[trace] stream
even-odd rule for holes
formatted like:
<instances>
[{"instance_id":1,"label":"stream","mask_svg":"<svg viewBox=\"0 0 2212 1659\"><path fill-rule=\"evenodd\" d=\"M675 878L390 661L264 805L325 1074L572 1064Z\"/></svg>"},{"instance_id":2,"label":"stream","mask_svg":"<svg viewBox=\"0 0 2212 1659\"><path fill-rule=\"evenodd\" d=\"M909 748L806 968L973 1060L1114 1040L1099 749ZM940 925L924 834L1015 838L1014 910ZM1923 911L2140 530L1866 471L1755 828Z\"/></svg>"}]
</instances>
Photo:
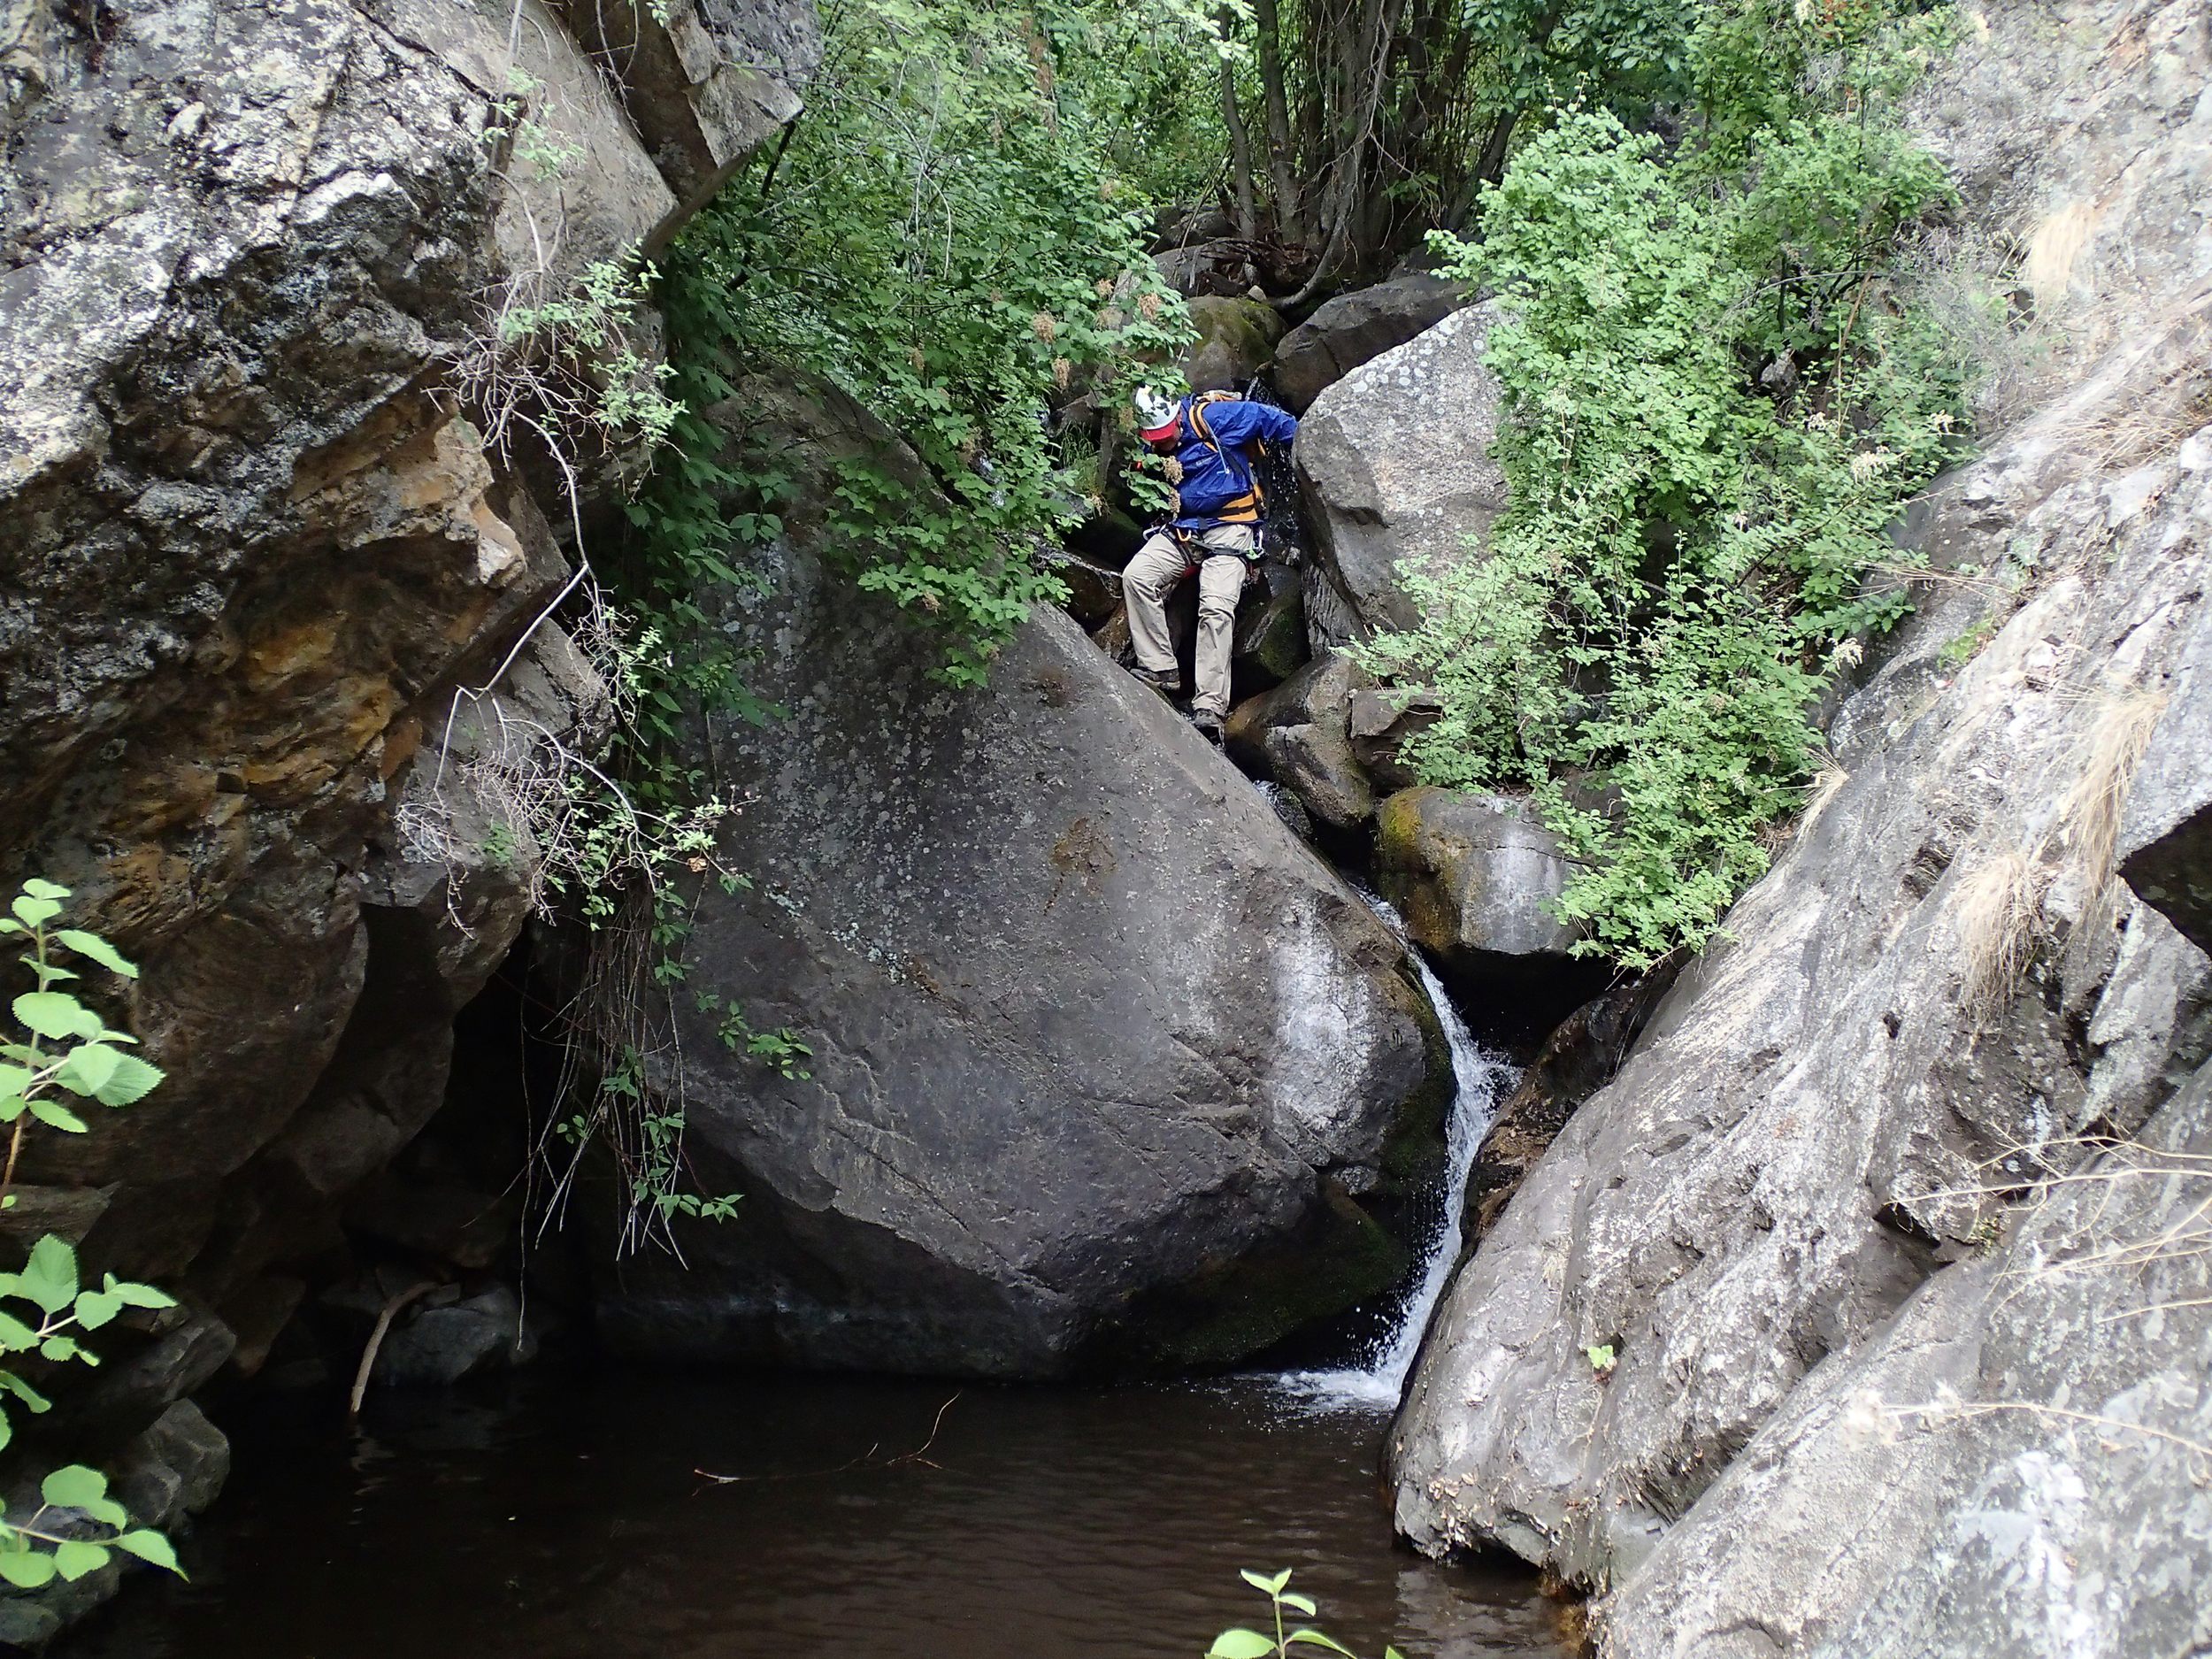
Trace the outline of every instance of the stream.
<instances>
[{"instance_id":1,"label":"stream","mask_svg":"<svg viewBox=\"0 0 2212 1659\"><path fill-rule=\"evenodd\" d=\"M1320 1602L1319 1627L1370 1659L1392 1642L1409 1659L1561 1659L1570 1649L1561 1610L1517 1565L1429 1563L1395 1544L1378 1472L1381 1438L1456 1256L1463 1181L1511 1069L1479 1048L1425 964L1421 971L1448 1039L1458 1088L1448 1132L1449 1179L1422 1263L1369 1353L1338 1369L1109 1387L1004 1387L878 1379L722 1376L659 1370L540 1370L446 1393L379 1390L350 1428L333 1392L259 1393L216 1413L235 1447L232 1483L180 1551L191 1581L150 1584L109 1605L58 1649L70 1659L759 1659L895 1653L918 1659L1035 1659L1038 1655L1196 1659L1225 1625L1263 1623L1267 1606L1238 1571L1294 1570L1293 1586Z\"/></svg>"}]
</instances>

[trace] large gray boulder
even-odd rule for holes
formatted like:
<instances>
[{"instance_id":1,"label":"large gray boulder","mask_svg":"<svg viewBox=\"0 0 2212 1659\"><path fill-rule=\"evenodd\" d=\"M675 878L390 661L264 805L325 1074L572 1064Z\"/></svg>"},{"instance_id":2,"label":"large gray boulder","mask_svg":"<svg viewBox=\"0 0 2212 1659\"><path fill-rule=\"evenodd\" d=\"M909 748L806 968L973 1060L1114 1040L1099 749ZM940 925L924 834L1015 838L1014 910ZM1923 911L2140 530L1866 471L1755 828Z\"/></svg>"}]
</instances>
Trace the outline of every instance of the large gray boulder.
<instances>
[{"instance_id":1,"label":"large gray boulder","mask_svg":"<svg viewBox=\"0 0 2212 1659\"><path fill-rule=\"evenodd\" d=\"M1359 1205L1433 1160L1447 1071L1438 1030L1402 946L1218 753L1055 611L1033 617L994 664L989 689L956 694L933 683L928 636L808 551L820 520L807 501L787 506L787 539L770 554L771 592L743 598L726 620L734 644L759 653L748 681L789 713L763 727L717 723L709 741L726 785L742 804L719 849L750 889L702 892L678 1002L688 1120L684 1152L703 1187L745 1194L736 1219L682 1234L687 1266L628 1261L600 1298L600 1330L627 1351L747 1362L1021 1377L1061 1375L1089 1364L1233 1359L1392 1281L1406 1256ZM911 468L863 411L819 388L760 413L772 391L751 392L754 442L789 450L802 477L856 446L882 450L895 472ZM735 1003L755 1028L793 1027L811 1049L804 1077L785 1078L718 1040L720 1010Z\"/></svg>"},{"instance_id":2,"label":"large gray boulder","mask_svg":"<svg viewBox=\"0 0 2212 1659\"><path fill-rule=\"evenodd\" d=\"M1405 918L1414 937L1432 950L1448 956L1564 957L1580 935L1576 928L1555 917L1548 902L1557 899L1577 871L1552 833L1533 819L1527 799L1418 785L1389 796L1378 810L1377 873L1385 893Z\"/></svg>"},{"instance_id":3,"label":"large gray boulder","mask_svg":"<svg viewBox=\"0 0 2212 1659\"><path fill-rule=\"evenodd\" d=\"M2205 967L2198 949L2111 879L2108 803L2126 780L2126 748L2112 740L2189 658L2207 571L2190 527L2212 518L2212 454L2186 445L2127 491L2051 460L2084 411L2067 404L1936 492L1934 529L2024 562L2034 585L2016 612L2001 589L1956 586L1908 626L1894 655L1836 720L1836 754L1850 776L1728 919L1728 941L1686 971L1621 1076L1570 1120L1450 1291L1390 1445L1399 1525L1425 1548L1502 1543L1583 1585L1622 1586L1821 1361L1868 1340L1940 1263L1984 1242L2006 1212L2000 1189L2072 1160L2066 1135L2141 1124L2186 1065ZM2212 755L2186 746L2145 752L2139 774L2175 773L2200 787ZM2004 624L1962 671L1954 641L1980 637L1983 618ZM2142 388L2121 374L2102 390L2117 409L2139 401ZM1715 1615L1751 1624L1764 1605L1755 1598ZM2177 358L2145 351L2142 373L2171 373ZM1593 1369L1591 1348L1617 1350L1610 1373Z\"/></svg>"},{"instance_id":4,"label":"large gray boulder","mask_svg":"<svg viewBox=\"0 0 2212 1659\"><path fill-rule=\"evenodd\" d=\"M2124 809L2117 842L2121 875L2146 902L2158 909L2201 949L2212 949L2212 780L2188 769L2160 766L2139 772ZM2197 623L2198 636L2165 695L2166 703L2147 741L2154 754L2212 751L2212 615ZM2200 467L2212 464L2212 444L2189 456Z\"/></svg>"},{"instance_id":5,"label":"large gray boulder","mask_svg":"<svg viewBox=\"0 0 2212 1659\"><path fill-rule=\"evenodd\" d=\"M1326 302L1277 344L1271 373L1277 394L1292 411L1303 413L1326 387L1387 350L1409 341L1468 303L1460 286L1425 272L1409 272Z\"/></svg>"},{"instance_id":6,"label":"large gray boulder","mask_svg":"<svg viewBox=\"0 0 2212 1659\"><path fill-rule=\"evenodd\" d=\"M1819 1366L1601 1614L1604 1652L1619 1659L1760 1659L1782 1651L1838 1659L2042 1659L2042 1655L2196 1654L2212 1644L2212 1515L2202 1486L2212 1428L2212 1311L2203 1208L2212 1197L2212 1072L2201 1071L2132 1146L2105 1155L2026 1211L2004 1240L1935 1277L1873 1340Z\"/></svg>"},{"instance_id":7,"label":"large gray boulder","mask_svg":"<svg viewBox=\"0 0 2212 1659\"><path fill-rule=\"evenodd\" d=\"M1411 626L1419 613L1399 580L1399 572L1445 569L1471 556L1507 504L1506 479L1489 452L1501 413L1499 385L1483 363L1488 332L1501 313L1494 301L1455 313L1355 370L1322 392L1306 412L1294 455L1308 518L1317 533L1320 565L1350 609L1358 631Z\"/></svg>"}]
</instances>

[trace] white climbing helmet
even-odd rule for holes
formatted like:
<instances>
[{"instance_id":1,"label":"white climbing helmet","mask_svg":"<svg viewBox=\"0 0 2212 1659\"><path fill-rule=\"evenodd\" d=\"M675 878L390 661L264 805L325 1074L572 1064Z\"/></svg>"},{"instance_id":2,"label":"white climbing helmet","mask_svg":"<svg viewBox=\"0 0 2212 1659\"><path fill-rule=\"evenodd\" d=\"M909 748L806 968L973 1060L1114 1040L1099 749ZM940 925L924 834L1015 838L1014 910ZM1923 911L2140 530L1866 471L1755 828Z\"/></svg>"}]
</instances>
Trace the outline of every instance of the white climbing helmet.
<instances>
[{"instance_id":1,"label":"white climbing helmet","mask_svg":"<svg viewBox=\"0 0 2212 1659\"><path fill-rule=\"evenodd\" d=\"M1146 442L1158 442L1171 437L1176 430L1180 401L1152 388L1143 386L1134 392L1132 401L1141 434Z\"/></svg>"}]
</instances>

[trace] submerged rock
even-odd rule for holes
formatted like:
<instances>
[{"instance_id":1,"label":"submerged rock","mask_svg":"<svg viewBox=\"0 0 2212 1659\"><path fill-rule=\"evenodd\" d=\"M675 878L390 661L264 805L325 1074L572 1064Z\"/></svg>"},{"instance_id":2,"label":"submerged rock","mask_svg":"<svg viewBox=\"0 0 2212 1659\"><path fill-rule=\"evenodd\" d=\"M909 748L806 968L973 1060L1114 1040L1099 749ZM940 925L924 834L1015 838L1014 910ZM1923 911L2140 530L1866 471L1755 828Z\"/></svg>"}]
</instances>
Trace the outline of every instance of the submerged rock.
<instances>
[{"instance_id":1,"label":"submerged rock","mask_svg":"<svg viewBox=\"0 0 2212 1659\"><path fill-rule=\"evenodd\" d=\"M994 664L987 690L954 693L932 683L930 639L806 550L818 519L797 502L772 559L773 588L727 618L735 644L761 652L749 683L790 714L762 728L718 724L710 741L742 809L719 855L754 884L734 894L708 884L684 953L685 1151L704 1188L745 1193L736 1220L684 1232L687 1268L632 1259L602 1293L600 1330L626 1351L761 1363L1041 1378L1094 1365L1233 1359L1391 1282L1406 1258L1356 1201L1433 1161L1448 1065L1439 1031L1401 944L1211 747L1056 611L1034 615ZM811 477L827 454L888 442L864 411L824 391L787 394L768 437ZM729 1005L757 1030L789 1025L811 1049L803 1077L786 1078L717 1037Z\"/></svg>"}]
</instances>

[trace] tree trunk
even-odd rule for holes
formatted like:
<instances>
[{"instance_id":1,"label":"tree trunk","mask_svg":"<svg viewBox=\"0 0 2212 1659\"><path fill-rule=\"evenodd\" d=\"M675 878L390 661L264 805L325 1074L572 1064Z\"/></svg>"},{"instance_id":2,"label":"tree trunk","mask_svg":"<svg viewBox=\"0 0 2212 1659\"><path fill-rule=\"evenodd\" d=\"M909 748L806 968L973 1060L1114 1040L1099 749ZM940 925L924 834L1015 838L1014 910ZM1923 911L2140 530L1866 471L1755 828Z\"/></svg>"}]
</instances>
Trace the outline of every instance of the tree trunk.
<instances>
[{"instance_id":1,"label":"tree trunk","mask_svg":"<svg viewBox=\"0 0 2212 1659\"><path fill-rule=\"evenodd\" d=\"M1268 146L1268 167L1278 236L1283 242L1303 241L1307 234L1296 173L1280 52L1279 18L1275 0L1255 0L1258 63L1263 88L1263 116Z\"/></svg>"},{"instance_id":2,"label":"tree trunk","mask_svg":"<svg viewBox=\"0 0 2212 1659\"><path fill-rule=\"evenodd\" d=\"M1234 188L1236 223L1239 235L1248 242L1257 236L1251 150L1247 128L1239 106L1233 61L1225 57L1220 63L1220 91L1223 118L1229 142ZM1228 41L1233 25L1232 14L1225 10L1219 16L1219 26L1224 42Z\"/></svg>"}]
</instances>

